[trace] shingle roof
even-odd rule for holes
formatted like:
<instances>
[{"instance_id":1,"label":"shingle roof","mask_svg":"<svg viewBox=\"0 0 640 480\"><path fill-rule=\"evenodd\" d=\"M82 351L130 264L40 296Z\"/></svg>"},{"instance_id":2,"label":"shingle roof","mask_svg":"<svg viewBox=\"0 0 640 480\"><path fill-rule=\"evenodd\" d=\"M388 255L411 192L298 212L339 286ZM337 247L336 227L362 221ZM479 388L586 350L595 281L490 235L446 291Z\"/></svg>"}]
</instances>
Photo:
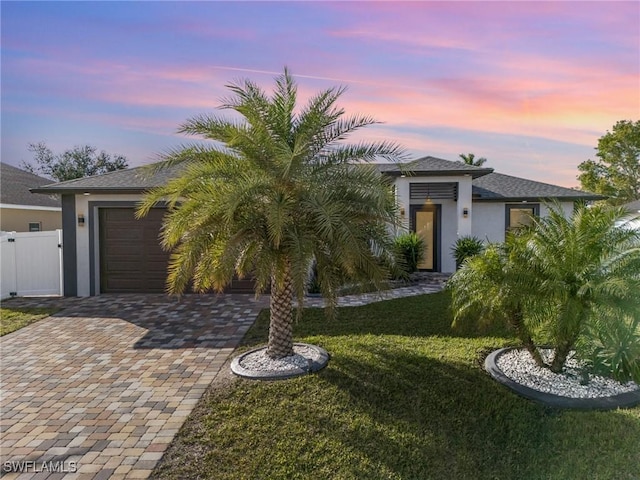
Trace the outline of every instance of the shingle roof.
<instances>
[{"instance_id":1,"label":"shingle roof","mask_svg":"<svg viewBox=\"0 0 640 480\"><path fill-rule=\"evenodd\" d=\"M473 180L473 200L500 201L514 201L548 199L594 200L604 199L604 196L544 183L497 173L492 173Z\"/></svg>"},{"instance_id":2,"label":"shingle roof","mask_svg":"<svg viewBox=\"0 0 640 480\"><path fill-rule=\"evenodd\" d=\"M147 166L115 171L110 173L63 182L38 188L37 192L73 193L88 192L140 193L152 188L165 184L169 179L177 175L182 167L178 165L161 171L154 172ZM469 174L475 177L492 172L494 170L467 165L461 162L450 161L433 157L425 157L402 165L395 163L385 163L375 164L380 171L393 176L400 175L408 170L414 175L431 175L435 176Z\"/></svg>"},{"instance_id":3,"label":"shingle roof","mask_svg":"<svg viewBox=\"0 0 640 480\"><path fill-rule=\"evenodd\" d=\"M469 174L474 178L489 174L494 169L468 165L459 161L452 161L434 157L428 156L400 165L396 163L384 163L376 164L380 171L387 174L398 176L404 173L405 169L413 175L423 175L436 176Z\"/></svg>"},{"instance_id":4,"label":"shingle roof","mask_svg":"<svg viewBox=\"0 0 640 480\"><path fill-rule=\"evenodd\" d=\"M462 162L446 160L429 156L401 165L394 163L381 163L376 165L381 172L397 177L407 171L414 175L442 176L447 175L471 175L473 179L473 200L513 201L549 199L557 198L580 200L597 200L605 197L589 193L502 174L493 173L493 169L467 165ZM65 193L96 192L127 193L141 193L155 187L163 185L178 174L183 167L179 165L155 172L147 166L116 171L105 174L48 185L34 190L40 192Z\"/></svg>"},{"instance_id":5,"label":"shingle roof","mask_svg":"<svg viewBox=\"0 0 640 480\"><path fill-rule=\"evenodd\" d=\"M20 205L50 207L61 207L61 203L60 199L47 195L31 193L29 189L52 183L50 179L44 178L4 163L0 163L0 203L12 205Z\"/></svg>"},{"instance_id":6,"label":"shingle roof","mask_svg":"<svg viewBox=\"0 0 640 480\"><path fill-rule=\"evenodd\" d=\"M101 192L126 193L141 193L155 187L161 186L167 183L168 180L176 176L184 166L177 165L172 167L157 171L155 171L148 166L139 167L115 171L104 174L72 180L44 186L33 191L42 192L69 193L90 192L94 193Z\"/></svg>"}]
</instances>

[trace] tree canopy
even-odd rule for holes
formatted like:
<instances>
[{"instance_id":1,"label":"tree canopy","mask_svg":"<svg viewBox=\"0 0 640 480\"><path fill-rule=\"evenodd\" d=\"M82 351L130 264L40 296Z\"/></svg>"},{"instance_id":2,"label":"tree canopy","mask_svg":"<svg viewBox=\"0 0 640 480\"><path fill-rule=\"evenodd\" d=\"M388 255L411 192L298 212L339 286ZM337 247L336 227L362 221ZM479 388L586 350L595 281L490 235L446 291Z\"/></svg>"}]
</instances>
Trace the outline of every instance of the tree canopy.
<instances>
[{"instance_id":1,"label":"tree canopy","mask_svg":"<svg viewBox=\"0 0 640 480\"><path fill-rule=\"evenodd\" d=\"M601 137L598 141L596 160L588 159L577 167L581 173L578 177L582 189L608 196L611 204L618 205L640 199L640 121L621 120L614 125L612 130Z\"/></svg>"},{"instance_id":2,"label":"tree canopy","mask_svg":"<svg viewBox=\"0 0 640 480\"><path fill-rule=\"evenodd\" d=\"M466 154L460 154L459 156L465 164L473 166L477 166L480 167L484 165L486 163L487 159L483 157L475 158L475 154L473 153L470 153Z\"/></svg>"},{"instance_id":3,"label":"tree canopy","mask_svg":"<svg viewBox=\"0 0 640 480\"><path fill-rule=\"evenodd\" d=\"M119 155L112 155L102 151L98 152L96 147L90 145L76 146L57 155L43 142L29 144L28 150L34 154L33 163L23 162L23 168L31 173L40 174L58 181L63 181L101 174L127 168L128 164L126 157Z\"/></svg>"},{"instance_id":4,"label":"tree canopy","mask_svg":"<svg viewBox=\"0 0 640 480\"><path fill-rule=\"evenodd\" d=\"M199 115L182 124L179 132L217 142L183 146L168 154L160 168L182 163L184 172L166 185L150 192L138 212L144 216L158 201L168 201L168 211L162 231L163 247L172 250L167 283L170 293L182 293L188 286L197 291L222 290L235 277L253 276L258 292L270 289L270 330L267 356L279 358L293 354L292 327L292 306L294 296L301 308L313 263L317 272L317 282L330 307L335 306L338 289L346 282L367 282L380 288L389 276L389 265L393 263L393 241L388 227L397 223L397 208L389 179L368 163L378 158L404 160L404 150L396 144L387 142L344 143L346 138L361 128L378 122L365 115L345 116L344 110L336 105L345 88L330 88L313 95L305 105L297 105L298 86L287 69L276 80L272 95L248 79L227 86L232 94L220 108L239 114L230 119L215 115Z\"/></svg>"}]
</instances>

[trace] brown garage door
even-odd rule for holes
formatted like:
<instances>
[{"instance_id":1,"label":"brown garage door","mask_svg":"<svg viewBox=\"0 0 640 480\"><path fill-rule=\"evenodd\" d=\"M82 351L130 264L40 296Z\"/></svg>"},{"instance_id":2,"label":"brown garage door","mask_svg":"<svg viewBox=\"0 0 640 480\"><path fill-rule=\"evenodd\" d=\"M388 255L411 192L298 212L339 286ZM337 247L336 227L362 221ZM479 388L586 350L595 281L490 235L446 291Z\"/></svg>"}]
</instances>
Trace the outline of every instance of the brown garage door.
<instances>
[{"instance_id":1,"label":"brown garage door","mask_svg":"<svg viewBox=\"0 0 640 480\"><path fill-rule=\"evenodd\" d=\"M153 208L147 216L139 220L134 217L134 208L101 208L99 212L100 238L100 289L101 293L161 293L165 291L167 268L169 254L160 247L159 234L165 210L160 208ZM253 282L246 280L235 280L226 291L230 293L252 293L254 288Z\"/></svg>"},{"instance_id":2,"label":"brown garage door","mask_svg":"<svg viewBox=\"0 0 640 480\"><path fill-rule=\"evenodd\" d=\"M164 291L169 254L160 247L158 236L165 209L152 209L146 217L138 220L134 217L134 208L104 208L99 210L100 230L100 251L101 293L137 293L144 292L155 293Z\"/></svg>"}]
</instances>

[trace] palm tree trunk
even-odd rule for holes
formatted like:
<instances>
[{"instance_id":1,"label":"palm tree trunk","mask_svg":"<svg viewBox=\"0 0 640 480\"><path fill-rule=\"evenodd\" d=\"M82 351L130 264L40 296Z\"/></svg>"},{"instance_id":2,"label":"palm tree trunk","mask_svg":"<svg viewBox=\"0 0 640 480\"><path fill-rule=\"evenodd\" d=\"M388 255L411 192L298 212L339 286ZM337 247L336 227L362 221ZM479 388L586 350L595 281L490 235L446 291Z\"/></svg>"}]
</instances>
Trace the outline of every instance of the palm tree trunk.
<instances>
[{"instance_id":1,"label":"palm tree trunk","mask_svg":"<svg viewBox=\"0 0 640 480\"><path fill-rule=\"evenodd\" d=\"M552 372L557 373L561 373L562 371L568 355L570 353L573 342L567 342L557 346L555 350L554 357L550 368Z\"/></svg>"},{"instance_id":2,"label":"palm tree trunk","mask_svg":"<svg viewBox=\"0 0 640 480\"><path fill-rule=\"evenodd\" d=\"M521 341L534 360L537 366L544 368L548 368L548 365L543 360L538 349L536 347L530 334L525 326L522 311L514 311L510 317L512 318L512 324L516 332L516 334Z\"/></svg>"},{"instance_id":3,"label":"palm tree trunk","mask_svg":"<svg viewBox=\"0 0 640 480\"><path fill-rule=\"evenodd\" d=\"M270 321L268 345L266 355L273 359L283 358L294 354L293 347L293 336L292 332L293 322L292 308L293 288L288 264L287 264L283 281L280 283L276 281L275 274L272 278L271 285L270 308Z\"/></svg>"}]
</instances>

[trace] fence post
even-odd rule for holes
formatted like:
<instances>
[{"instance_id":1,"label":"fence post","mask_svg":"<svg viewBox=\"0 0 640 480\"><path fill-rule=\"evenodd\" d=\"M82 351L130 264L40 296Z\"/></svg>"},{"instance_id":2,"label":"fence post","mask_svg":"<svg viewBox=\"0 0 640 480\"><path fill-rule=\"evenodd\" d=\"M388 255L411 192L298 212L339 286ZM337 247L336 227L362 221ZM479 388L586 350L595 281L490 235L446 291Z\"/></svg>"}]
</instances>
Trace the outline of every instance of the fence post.
<instances>
[{"instance_id":1,"label":"fence post","mask_svg":"<svg viewBox=\"0 0 640 480\"><path fill-rule=\"evenodd\" d=\"M15 240L15 232L5 232L0 237L0 253L1 271L0 298L3 300L12 296L16 295L17 289L16 247Z\"/></svg>"}]
</instances>

